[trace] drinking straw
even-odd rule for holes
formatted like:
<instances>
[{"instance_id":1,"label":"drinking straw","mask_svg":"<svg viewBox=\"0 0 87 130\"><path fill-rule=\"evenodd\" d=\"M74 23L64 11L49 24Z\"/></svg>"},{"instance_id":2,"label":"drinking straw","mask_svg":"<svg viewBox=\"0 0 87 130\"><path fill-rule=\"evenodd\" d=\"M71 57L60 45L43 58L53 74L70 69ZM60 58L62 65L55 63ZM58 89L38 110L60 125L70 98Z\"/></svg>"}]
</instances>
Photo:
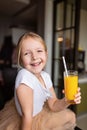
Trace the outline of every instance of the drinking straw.
<instances>
[{"instance_id":1,"label":"drinking straw","mask_svg":"<svg viewBox=\"0 0 87 130\"><path fill-rule=\"evenodd\" d=\"M66 76L68 76L67 65L66 67L65 57L63 55L62 59L63 57L63 62L65 70Z\"/></svg>"}]
</instances>

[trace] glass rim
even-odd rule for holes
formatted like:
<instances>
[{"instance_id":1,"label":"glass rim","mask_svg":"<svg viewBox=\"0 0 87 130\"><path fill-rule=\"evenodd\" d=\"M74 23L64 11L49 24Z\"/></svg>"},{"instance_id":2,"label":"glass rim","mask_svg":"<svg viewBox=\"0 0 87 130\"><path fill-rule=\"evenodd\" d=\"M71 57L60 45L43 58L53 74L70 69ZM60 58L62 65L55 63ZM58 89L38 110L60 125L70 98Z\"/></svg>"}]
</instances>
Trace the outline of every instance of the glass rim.
<instances>
[{"instance_id":1,"label":"glass rim","mask_svg":"<svg viewBox=\"0 0 87 130\"><path fill-rule=\"evenodd\" d=\"M78 71L76 70L67 70L67 73L70 75L78 75ZM64 75L66 75L66 71L64 71Z\"/></svg>"}]
</instances>

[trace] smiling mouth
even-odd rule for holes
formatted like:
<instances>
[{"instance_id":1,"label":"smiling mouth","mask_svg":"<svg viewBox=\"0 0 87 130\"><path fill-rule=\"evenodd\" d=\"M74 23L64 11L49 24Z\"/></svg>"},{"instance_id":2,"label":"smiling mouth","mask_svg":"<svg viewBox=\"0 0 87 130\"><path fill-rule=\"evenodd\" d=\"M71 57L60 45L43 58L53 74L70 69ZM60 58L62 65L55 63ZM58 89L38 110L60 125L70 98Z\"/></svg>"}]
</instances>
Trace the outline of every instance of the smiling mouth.
<instances>
[{"instance_id":1,"label":"smiling mouth","mask_svg":"<svg viewBox=\"0 0 87 130\"><path fill-rule=\"evenodd\" d=\"M36 67L40 65L41 63L41 61L37 63L34 63L30 64L34 67Z\"/></svg>"}]
</instances>

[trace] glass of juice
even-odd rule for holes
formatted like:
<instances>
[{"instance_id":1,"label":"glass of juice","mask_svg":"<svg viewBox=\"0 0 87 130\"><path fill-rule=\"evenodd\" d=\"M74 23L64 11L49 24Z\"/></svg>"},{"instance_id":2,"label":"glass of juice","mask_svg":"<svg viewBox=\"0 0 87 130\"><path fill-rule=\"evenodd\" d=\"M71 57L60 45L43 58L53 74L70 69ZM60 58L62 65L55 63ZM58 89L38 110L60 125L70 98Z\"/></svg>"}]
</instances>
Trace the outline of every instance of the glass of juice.
<instances>
[{"instance_id":1,"label":"glass of juice","mask_svg":"<svg viewBox=\"0 0 87 130\"><path fill-rule=\"evenodd\" d=\"M78 72L74 70L68 70L66 74L66 72L64 72L64 86L65 92L65 96L68 101L73 104L74 102L75 94L77 93L78 85Z\"/></svg>"}]
</instances>

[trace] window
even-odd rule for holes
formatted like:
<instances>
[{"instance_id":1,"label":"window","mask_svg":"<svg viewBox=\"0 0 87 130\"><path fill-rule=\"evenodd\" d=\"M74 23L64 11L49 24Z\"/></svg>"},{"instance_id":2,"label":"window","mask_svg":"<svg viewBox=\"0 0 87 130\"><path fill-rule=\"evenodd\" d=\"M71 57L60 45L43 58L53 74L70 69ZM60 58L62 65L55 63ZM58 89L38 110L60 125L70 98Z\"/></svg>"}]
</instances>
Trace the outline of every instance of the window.
<instances>
[{"instance_id":1,"label":"window","mask_svg":"<svg viewBox=\"0 0 87 130\"><path fill-rule=\"evenodd\" d=\"M69 53L69 55L67 55L68 59L70 59L71 62L68 64L69 61L67 61L67 62L69 69L77 69L77 59L78 47L79 33L79 29L80 11L80 1L78 0L55 0L54 3L54 8L53 29L53 52L52 69L52 78L54 85L55 89L58 88L58 97L62 98L61 97L63 96L61 92L63 88L63 73L64 69L62 60L62 56L66 56L67 50L73 49L73 55L70 50ZM73 57L73 60L71 60L71 57ZM66 57L65 58L66 60Z\"/></svg>"}]
</instances>

